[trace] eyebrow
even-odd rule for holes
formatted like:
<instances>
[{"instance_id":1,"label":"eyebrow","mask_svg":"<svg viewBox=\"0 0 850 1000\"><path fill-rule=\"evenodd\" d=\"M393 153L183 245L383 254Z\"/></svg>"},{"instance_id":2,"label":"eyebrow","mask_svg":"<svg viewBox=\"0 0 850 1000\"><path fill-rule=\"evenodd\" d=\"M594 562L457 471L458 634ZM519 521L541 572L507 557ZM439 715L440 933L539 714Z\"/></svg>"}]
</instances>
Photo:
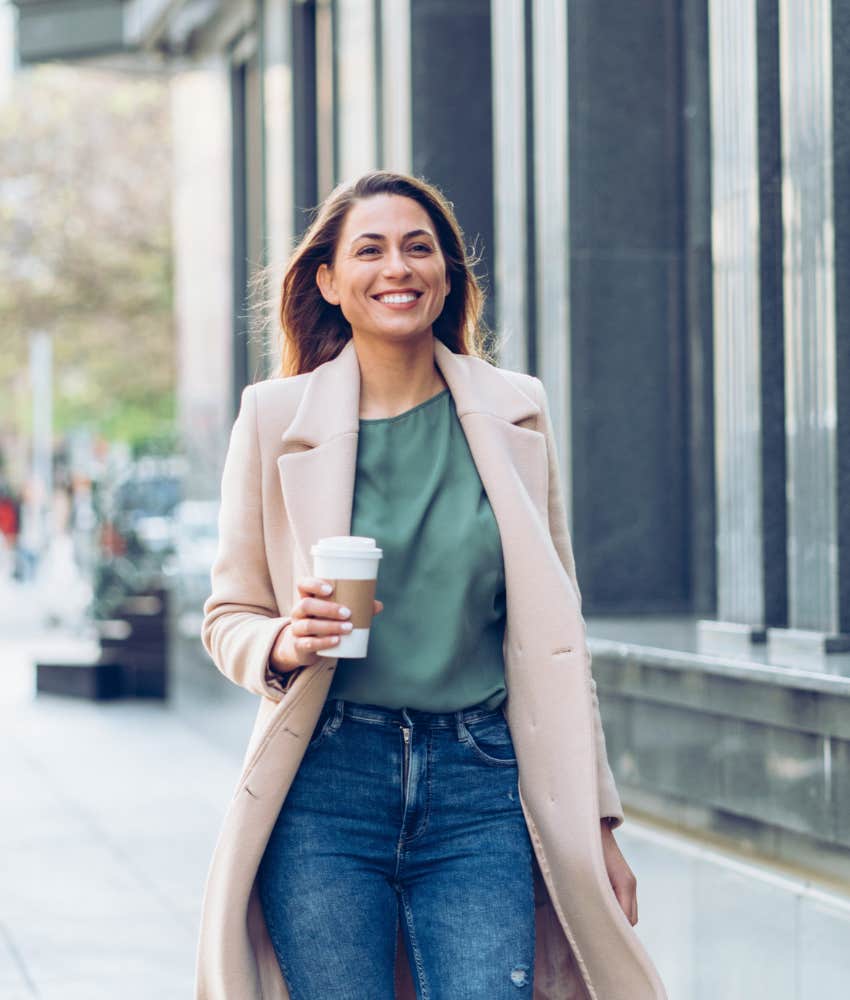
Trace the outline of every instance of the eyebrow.
<instances>
[{"instance_id":1,"label":"eyebrow","mask_svg":"<svg viewBox=\"0 0 850 1000\"><path fill-rule=\"evenodd\" d=\"M385 241L386 237L382 234L368 232L360 234L352 240L352 246L358 239L370 239L378 241ZM433 234L426 230L422 229L414 229L404 234L403 239L407 239L414 236L427 236L433 239Z\"/></svg>"}]
</instances>

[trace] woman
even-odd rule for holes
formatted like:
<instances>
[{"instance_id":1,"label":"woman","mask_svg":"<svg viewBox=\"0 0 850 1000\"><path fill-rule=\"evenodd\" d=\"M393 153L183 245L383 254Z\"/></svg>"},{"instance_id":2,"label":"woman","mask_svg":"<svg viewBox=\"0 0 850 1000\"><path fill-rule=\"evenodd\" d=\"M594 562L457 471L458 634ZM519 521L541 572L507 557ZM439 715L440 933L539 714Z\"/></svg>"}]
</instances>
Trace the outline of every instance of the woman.
<instances>
[{"instance_id":1,"label":"woman","mask_svg":"<svg viewBox=\"0 0 850 1000\"><path fill-rule=\"evenodd\" d=\"M389 1000L393 997L498 1000L523 990L536 1000L661 998L665 990L631 926L637 921L635 880L612 835L624 816L605 754L545 393L539 379L492 366L482 353L480 323L482 298L450 206L435 188L413 177L376 171L332 192L293 255L282 286L283 375L245 388L223 472L220 542L202 629L204 645L225 676L263 697L239 782L219 839L207 884L198 960L198 1000ZM310 548L320 536L370 534L384 550L367 658L337 661L332 648L347 629L344 610L311 571Z\"/></svg>"}]
</instances>

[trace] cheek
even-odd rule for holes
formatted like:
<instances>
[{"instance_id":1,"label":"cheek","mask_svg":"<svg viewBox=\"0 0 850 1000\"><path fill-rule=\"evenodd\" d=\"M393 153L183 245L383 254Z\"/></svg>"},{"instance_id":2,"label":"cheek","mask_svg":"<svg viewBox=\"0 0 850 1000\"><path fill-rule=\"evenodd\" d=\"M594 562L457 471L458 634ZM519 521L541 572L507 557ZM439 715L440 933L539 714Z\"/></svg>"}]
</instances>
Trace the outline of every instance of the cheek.
<instances>
[{"instance_id":1,"label":"cheek","mask_svg":"<svg viewBox=\"0 0 850 1000\"><path fill-rule=\"evenodd\" d=\"M366 307L359 302L356 298L349 296L341 298L340 305L340 310L346 320L349 324L353 323L359 315L363 313Z\"/></svg>"},{"instance_id":2,"label":"cheek","mask_svg":"<svg viewBox=\"0 0 850 1000\"><path fill-rule=\"evenodd\" d=\"M349 318L349 314L355 314L367 308L371 301L369 298L365 285L362 288L355 284L350 284L345 287L340 296L340 308L346 318Z\"/></svg>"},{"instance_id":3,"label":"cheek","mask_svg":"<svg viewBox=\"0 0 850 1000\"><path fill-rule=\"evenodd\" d=\"M443 261L435 269L435 274L434 278L435 284L439 287L441 294L448 295L450 290L447 287L449 280L447 274L447 270Z\"/></svg>"}]
</instances>

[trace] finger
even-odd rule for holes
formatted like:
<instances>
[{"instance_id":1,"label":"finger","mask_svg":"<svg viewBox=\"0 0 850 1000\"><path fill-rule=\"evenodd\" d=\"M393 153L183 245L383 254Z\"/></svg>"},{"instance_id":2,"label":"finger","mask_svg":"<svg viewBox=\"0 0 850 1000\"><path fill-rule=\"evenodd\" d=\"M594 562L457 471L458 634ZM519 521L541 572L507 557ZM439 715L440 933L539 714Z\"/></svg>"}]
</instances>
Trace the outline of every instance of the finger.
<instances>
[{"instance_id":1,"label":"finger","mask_svg":"<svg viewBox=\"0 0 850 1000\"><path fill-rule=\"evenodd\" d=\"M335 621L330 619L308 617L310 618L297 618L292 622L292 633L301 638L312 636L322 636L346 634L351 631L353 627L351 622L340 620Z\"/></svg>"},{"instance_id":2,"label":"finger","mask_svg":"<svg viewBox=\"0 0 850 1000\"><path fill-rule=\"evenodd\" d=\"M374 602L374 607L373 614L380 613L384 609L384 605L382 601L375 599Z\"/></svg>"},{"instance_id":3,"label":"finger","mask_svg":"<svg viewBox=\"0 0 850 1000\"><path fill-rule=\"evenodd\" d=\"M302 596L328 596L333 592L334 586L332 581L316 577L301 577L297 582L297 587Z\"/></svg>"},{"instance_id":4,"label":"finger","mask_svg":"<svg viewBox=\"0 0 850 1000\"><path fill-rule=\"evenodd\" d=\"M296 652L299 657L332 647L338 644L339 640L338 634L331 636L318 636L294 637L294 644Z\"/></svg>"},{"instance_id":5,"label":"finger","mask_svg":"<svg viewBox=\"0 0 850 1000\"><path fill-rule=\"evenodd\" d=\"M341 613L343 606L336 602L322 600L312 597L303 597L293 610L293 617L303 618L308 617L323 619L344 620L350 618L350 608L347 613Z\"/></svg>"}]
</instances>

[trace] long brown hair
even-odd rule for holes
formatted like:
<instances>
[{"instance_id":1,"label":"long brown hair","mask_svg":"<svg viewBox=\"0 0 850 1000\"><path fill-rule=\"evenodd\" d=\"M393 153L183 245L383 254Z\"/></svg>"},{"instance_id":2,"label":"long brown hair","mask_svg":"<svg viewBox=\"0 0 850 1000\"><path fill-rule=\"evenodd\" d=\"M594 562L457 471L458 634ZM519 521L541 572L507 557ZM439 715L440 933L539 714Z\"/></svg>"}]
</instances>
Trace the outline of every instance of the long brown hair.
<instances>
[{"instance_id":1,"label":"long brown hair","mask_svg":"<svg viewBox=\"0 0 850 1000\"><path fill-rule=\"evenodd\" d=\"M455 353L475 355L493 361L485 342L487 332L482 318L484 295L472 268L479 260L465 250L462 231L453 212L453 206L435 186L411 175L378 170L369 172L352 181L338 185L319 206L316 216L291 255L283 277L279 308L281 356L277 377L308 372L337 355L351 337L351 329L339 306L328 303L322 296L315 280L318 267L324 262L332 267L338 242L347 214L355 202L380 194L400 195L413 199L425 209L436 229L439 244L446 262L451 287L442 311L433 324L433 334Z\"/></svg>"}]
</instances>

